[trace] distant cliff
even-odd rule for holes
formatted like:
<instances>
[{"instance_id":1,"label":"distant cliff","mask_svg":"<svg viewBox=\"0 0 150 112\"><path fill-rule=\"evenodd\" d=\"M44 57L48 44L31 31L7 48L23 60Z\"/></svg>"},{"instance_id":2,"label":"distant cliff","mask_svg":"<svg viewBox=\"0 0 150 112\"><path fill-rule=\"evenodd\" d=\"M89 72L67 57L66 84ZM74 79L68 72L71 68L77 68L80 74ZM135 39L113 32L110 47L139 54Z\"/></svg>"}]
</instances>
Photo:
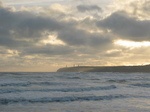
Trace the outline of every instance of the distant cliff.
<instances>
[{"instance_id":1,"label":"distant cliff","mask_svg":"<svg viewBox=\"0 0 150 112\"><path fill-rule=\"evenodd\" d=\"M103 67L99 66L100 67L94 66L83 66L75 67L61 68L56 71L59 72L150 72L150 65L146 65L144 66L107 66Z\"/></svg>"}]
</instances>

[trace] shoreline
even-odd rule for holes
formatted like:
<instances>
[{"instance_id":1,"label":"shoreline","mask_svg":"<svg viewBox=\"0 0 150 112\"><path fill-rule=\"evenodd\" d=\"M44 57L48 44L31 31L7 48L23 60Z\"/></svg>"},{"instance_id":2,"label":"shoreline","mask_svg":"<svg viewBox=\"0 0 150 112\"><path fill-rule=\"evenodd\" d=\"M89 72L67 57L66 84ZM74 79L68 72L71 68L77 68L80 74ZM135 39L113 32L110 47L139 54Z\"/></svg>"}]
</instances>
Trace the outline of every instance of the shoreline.
<instances>
[{"instance_id":1,"label":"shoreline","mask_svg":"<svg viewBox=\"0 0 150 112\"><path fill-rule=\"evenodd\" d=\"M72 67L68 67L60 68L56 71L59 72L148 72L149 74L150 70L150 65L145 65L143 66L84 66Z\"/></svg>"}]
</instances>

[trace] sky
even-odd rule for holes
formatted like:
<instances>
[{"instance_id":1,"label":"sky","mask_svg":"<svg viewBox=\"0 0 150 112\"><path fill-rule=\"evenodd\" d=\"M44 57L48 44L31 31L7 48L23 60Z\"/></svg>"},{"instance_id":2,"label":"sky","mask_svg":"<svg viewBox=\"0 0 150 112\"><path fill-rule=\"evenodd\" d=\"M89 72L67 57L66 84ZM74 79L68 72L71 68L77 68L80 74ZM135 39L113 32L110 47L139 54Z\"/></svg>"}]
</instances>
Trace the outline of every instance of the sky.
<instances>
[{"instance_id":1,"label":"sky","mask_svg":"<svg viewBox=\"0 0 150 112\"><path fill-rule=\"evenodd\" d=\"M0 72L55 72L58 68L65 67L70 67L75 65L84 66L118 66L123 65L127 66L138 65L144 65L150 63L150 0L31 0L1 0L0 3Z\"/></svg>"}]
</instances>

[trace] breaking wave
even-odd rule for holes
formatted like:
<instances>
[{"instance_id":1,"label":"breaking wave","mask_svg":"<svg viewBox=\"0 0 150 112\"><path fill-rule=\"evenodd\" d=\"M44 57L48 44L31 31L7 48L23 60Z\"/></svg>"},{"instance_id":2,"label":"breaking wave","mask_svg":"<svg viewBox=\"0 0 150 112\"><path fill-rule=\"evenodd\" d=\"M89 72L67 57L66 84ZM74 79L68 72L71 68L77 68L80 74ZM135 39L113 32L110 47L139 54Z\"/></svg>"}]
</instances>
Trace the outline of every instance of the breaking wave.
<instances>
[{"instance_id":1,"label":"breaking wave","mask_svg":"<svg viewBox=\"0 0 150 112\"><path fill-rule=\"evenodd\" d=\"M121 98L128 98L128 96L120 95L110 95L106 96L88 96L80 97L76 96L60 97L55 97L49 98L49 97L33 99L18 98L10 99L0 99L0 104L4 104L19 103L46 103L59 102L59 103L63 102L67 102L82 101L96 101L107 100L111 100Z\"/></svg>"},{"instance_id":2,"label":"breaking wave","mask_svg":"<svg viewBox=\"0 0 150 112\"><path fill-rule=\"evenodd\" d=\"M4 87L9 86L21 87L20 86L26 87L31 85L32 84L28 82L26 83L8 83L0 84L0 86Z\"/></svg>"},{"instance_id":3,"label":"breaking wave","mask_svg":"<svg viewBox=\"0 0 150 112\"><path fill-rule=\"evenodd\" d=\"M30 91L39 92L77 92L92 91L107 90L115 89L118 88L114 85L110 85L112 86L97 87L93 87L81 88L68 88L54 89L39 89L35 90L37 89L31 90L25 90L13 89L8 89L10 90L6 89L8 90L2 89L0 92L0 94L8 93L25 92L29 91L32 92Z\"/></svg>"},{"instance_id":4,"label":"breaking wave","mask_svg":"<svg viewBox=\"0 0 150 112\"><path fill-rule=\"evenodd\" d=\"M25 87L33 85L47 86L51 85L49 86L53 85L57 86L55 85L65 85L65 83L61 83L51 82L23 82L21 83L6 83L0 84L1 87L14 87L12 86L17 87Z\"/></svg>"},{"instance_id":5,"label":"breaking wave","mask_svg":"<svg viewBox=\"0 0 150 112\"><path fill-rule=\"evenodd\" d=\"M112 83L126 83L128 81L126 80L117 80L109 79L111 80L107 80L107 82Z\"/></svg>"},{"instance_id":6,"label":"breaking wave","mask_svg":"<svg viewBox=\"0 0 150 112\"><path fill-rule=\"evenodd\" d=\"M130 84L133 86L142 87L150 88L150 83L138 83L134 84Z\"/></svg>"}]
</instances>

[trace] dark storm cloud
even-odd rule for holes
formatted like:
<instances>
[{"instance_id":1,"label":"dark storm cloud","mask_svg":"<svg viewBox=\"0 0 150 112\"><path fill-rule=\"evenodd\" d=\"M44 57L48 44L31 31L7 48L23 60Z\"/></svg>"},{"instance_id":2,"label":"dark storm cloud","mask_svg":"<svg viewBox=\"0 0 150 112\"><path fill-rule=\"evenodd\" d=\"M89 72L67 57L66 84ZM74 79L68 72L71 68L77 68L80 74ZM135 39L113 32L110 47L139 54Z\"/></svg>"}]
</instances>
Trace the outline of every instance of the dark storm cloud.
<instances>
[{"instance_id":1,"label":"dark storm cloud","mask_svg":"<svg viewBox=\"0 0 150 112\"><path fill-rule=\"evenodd\" d=\"M97 10L98 11L102 11L102 10L99 6L95 5L78 5L77 7L78 11L83 12L89 11L93 11Z\"/></svg>"},{"instance_id":2,"label":"dark storm cloud","mask_svg":"<svg viewBox=\"0 0 150 112\"><path fill-rule=\"evenodd\" d=\"M22 21L18 24L16 29L15 30L16 33L15 36L21 38L19 37L26 38L39 39L43 38L44 34L46 37L48 34L48 32L55 31L57 31L62 28L61 22L60 24L58 21L57 21L49 17L50 18L40 17L41 16L37 17L36 16L33 18L28 18Z\"/></svg>"},{"instance_id":3,"label":"dark storm cloud","mask_svg":"<svg viewBox=\"0 0 150 112\"><path fill-rule=\"evenodd\" d=\"M19 40L17 39L26 38L33 40L35 37L38 41L39 38L43 37L43 32L46 31L52 31L59 30L62 26L59 22L54 19L50 17L45 17L32 13L25 11L20 11L16 12L11 10L10 8L5 8L7 7L0 6L0 40L1 40L0 44L3 45L8 46L12 46L9 44L16 44L16 46L18 45L17 43L21 42L24 40L19 41L21 40L17 41Z\"/></svg>"},{"instance_id":4,"label":"dark storm cloud","mask_svg":"<svg viewBox=\"0 0 150 112\"><path fill-rule=\"evenodd\" d=\"M83 30L73 29L75 28L68 28L70 29L65 29L59 32L58 34L58 38L59 38L69 45L76 46L84 46L99 47L106 46L112 42L111 38L109 36L97 33L90 33Z\"/></svg>"},{"instance_id":5,"label":"dark storm cloud","mask_svg":"<svg viewBox=\"0 0 150 112\"><path fill-rule=\"evenodd\" d=\"M37 46L36 44L40 41L48 37L50 31L51 32L56 31L56 32L62 29L63 23L61 23L54 19L48 16L42 15L37 15L33 13L25 11L14 11L10 8L0 6L0 46L4 46L9 49L19 50L20 53L21 51L21 55L43 54L54 55L60 55L67 54L73 51L69 48L65 46L49 45Z\"/></svg>"},{"instance_id":6,"label":"dark storm cloud","mask_svg":"<svg viewBox=\"0 0 150 112\"><path fill-rule=\"evenodd\" d=\"M98 22L97 25L100 27L104 29L108 29L110 30L115 34L119 35L120 38L128 39L136 41L143 41L150 40L150 22L149 20L145 20L141 21L142 20L137 20L137 18L130 17L128 14L122 11L117 11L119 12L116 12L112 14L103 20Z\"/></svg>"},{"instance_id":7,"label":"dark storm cloud","mask_svg":"<svg viewBox=\"0 0 150 112\"><path fill-rule=\"evenodd\" d=\"M39 15L39 14L27 11L21 11L23 10L17 11L10 9L12 8L5 7L1 5L0 8L0 16L1 14L0 21L0 46L4 46L10 49L18 50L22 55L39 54L57 55L61 55L73 53L75 49L80 51L80 47L84 47L101 49L105 49L109 48L112 43L112 39L107 35L100 33L91 33L87 30L85 30L77 29L76 25L80 25L80 21L75 21L77 22L71 21L60 21L58 17L54 19L49 13L48 16L44 14L43 15ZM51 32L55 32L60 40L61 40L67 45L53 45L47 44L49 45L44 45L44 44L40 46L36 45L43 40L46 40ZM102 10L97 6L89 6L89 9L88 7L83 7L88 9L85 10Z\"/></svg>"},{"instance_id":8,"label":"dark storm cloud","mask_svg":"<svg viewBox=\"0 0 150 112\"><path fill-rule=\"evenodd\" d=\"M21 11L15 12L10 9L6 8L5 8L1 6L0 9L0 15L2 16L0 19L0 23L1 25L0 30L0 34L1 32L0 39L4 42L2 43L7 45L12 43L11 42L17 45L16 43L22 41L18 41L18 39L22 39L23 40L22 38L26 39L30 39L33 40L33 39L37 40L43 38L44 32L47 32L45 35L49 32L54 31L58 32L58 37L70 45L83 45L87 44L92 45L97 45L102 43L105 41L110 40L101 35L88 33L88 32L76 29L71 22L59 22L56 20L50 17L47 17L43 15L36 15L36 14L25 11ZM91 6L91 8L94 8L94 6ZM10 42L7 41L9 40Z\"/></svg>"}]
</instances>

